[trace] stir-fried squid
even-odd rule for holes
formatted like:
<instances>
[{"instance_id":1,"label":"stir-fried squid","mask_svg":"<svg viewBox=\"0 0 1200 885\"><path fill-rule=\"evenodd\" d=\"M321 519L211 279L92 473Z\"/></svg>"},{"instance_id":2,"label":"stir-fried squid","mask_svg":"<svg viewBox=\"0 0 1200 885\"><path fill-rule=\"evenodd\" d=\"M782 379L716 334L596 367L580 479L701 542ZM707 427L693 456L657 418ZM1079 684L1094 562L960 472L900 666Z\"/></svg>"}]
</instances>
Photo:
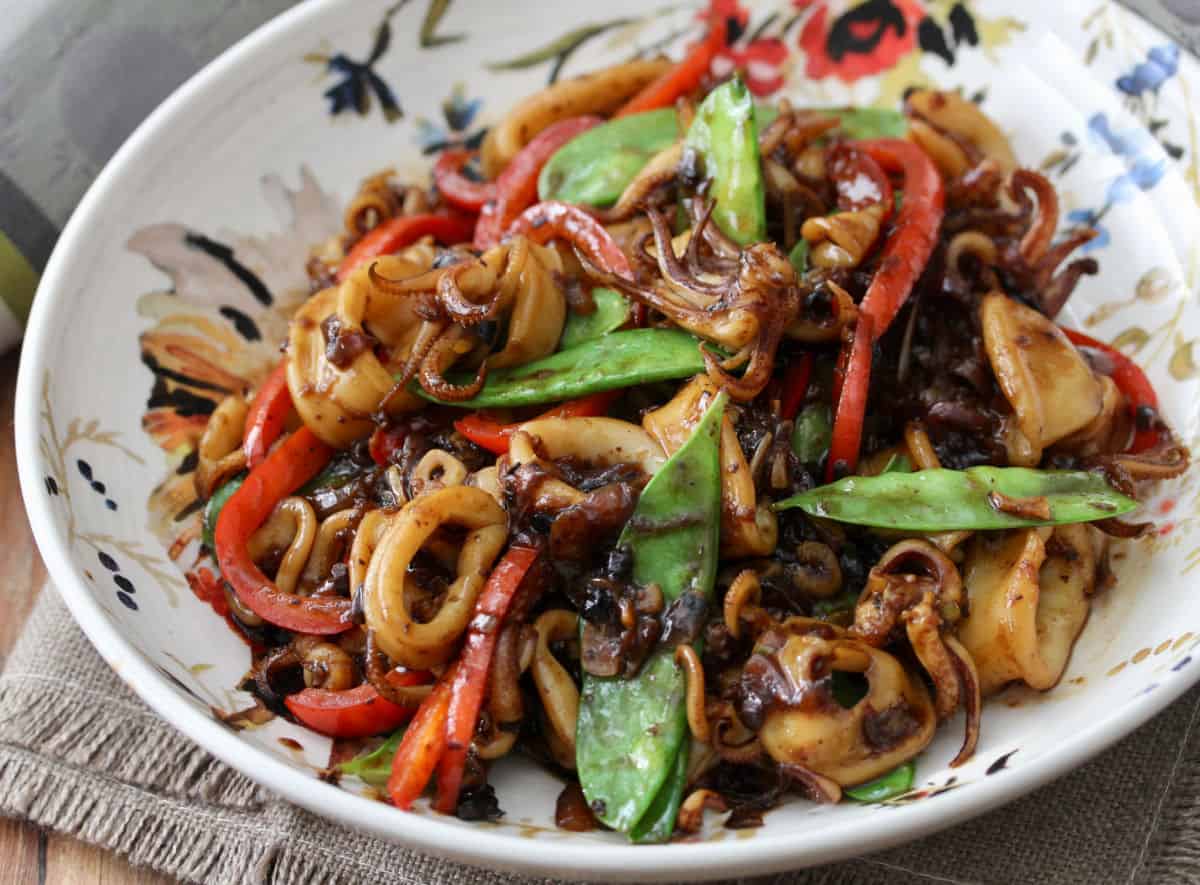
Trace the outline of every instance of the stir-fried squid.
<instances>
[{"instance_id":1,"label":"stir-fried squid","mask_svg":"<svg viewBox=\"0 0 1200 885\"><path fill-rule=\"evenodd\" d=\"M1072 257L1093 230L1060 230L1060 199L1048 178L1020 165L1002 131L977 104L954 93L916 90L885 124L907 138L850 138L874 117L781 105L767 117L736 78L721 82L647 59L546 88L491 128L479 156L456 148L436 161L433 188L384 172L367 179L346 210L344 235L313 247L313 294L294 314L282 363L257 390L234 392L213 411L195 452L195 490L206 503L204 547L221 569L197 568L188 581L250 640L255 660L246 684L266 709L341 740L382 739L412 721L393 747L388 799L406 809L433 783L435 809L473 819L503 814L486 777L490 762L519 750L570 777L555 814L575 831L601 823L647 842L700 831L724 813L741 826L790 794L821 802L902 794L940 724L964 714L959 752L931 764L970 765L989 728L982 700L1016 683L1047 692L1064 677L1095 596L1112 588L1107 549L1148 529L1132 512L1144 484L1179 476L1190 460L1162 417L1152 385L1127 356L1055 321L1094 259Z\"/></svg>"}]
</instances>

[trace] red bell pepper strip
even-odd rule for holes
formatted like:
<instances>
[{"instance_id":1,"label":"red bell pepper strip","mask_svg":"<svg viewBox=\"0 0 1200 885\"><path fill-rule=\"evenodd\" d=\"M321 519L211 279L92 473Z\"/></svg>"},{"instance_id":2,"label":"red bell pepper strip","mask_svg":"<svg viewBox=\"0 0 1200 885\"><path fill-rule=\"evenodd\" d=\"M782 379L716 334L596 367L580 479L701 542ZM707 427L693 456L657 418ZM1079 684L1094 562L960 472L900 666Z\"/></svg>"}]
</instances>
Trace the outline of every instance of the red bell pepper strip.
<instances>
[{"instance_id":1,"label":"red bell pepper strip","mask_svg":"<svg viewBox=\"0 0 1200 885\"><path fill-rule=\"evenodd\" d=\"M224 618L229 618L229 608L219 577L213 574L211 570L205 567L200 567L186 573L185 577L190 588L199 600L210 605L216 614Z\"/></svg>"},{"instance_id":2,"label":"red bell pepper strip","mask_svg":"<svg viewBox=\"0 0 1200 885\"><path fill-rule=\"evenodd\" d=\"M362 237L352 248L339 265L336 276L338 282L344 281L352 271L370 260L396 252L426 235L432 235L440 244L449 245L470 241L474 226L474 217L454 212L437 212L393 218L378 225Z\"/></svg>"},{"instance_id":3,"label":"red bell pepper strip","mask_svg":"<svg viewBox=\"0 0 1200 885\"><path fill-rule=\"evenodd\" d=\"M292 408L292 401L287 382L287 362L284 358L260 387L246 415L243 447L249 469L254 469L263 461L269 449L281 434Z\"/></svg>"},{"instance_id":4,"label":"red bell pepper strip","mask_svg":"<svg viewBox=\"0 0 1200 885\"><path fill-rule=\"evenodd\" d=\"M852 341L848 345L849 353L840 394L838 398L826 471L826 482L833 482L841 472L852 472L856 468L865 418L874 340L874 322L871 314L860 314Z\"/></svg>"},{"instance_id":5,"label":"red bell pepper strip","mask_svg":"<svg viewBox=\"0 0 1200 885\"><path fill-rule=\"evenodd\" d=\"M913 143L897 139L880 139L856 142L854 147L869 156L885 170L902 173L904 199L893 226L893 232L883 247L878 269L859 307L858 326L848 354L844 379L838 392L831 448L827 471L829 477L844 468L852 471L857 465L869 385L873 342L884 334L909 296L935 246L944 211L944 186L937 168L925 152Z\"/></svg>"},{"instance_id":6,"label":"red bell pepper strip","mask_svg":"<svg viewBox=\"0 0 1200 885\"><path fill-rule=\"evenodd\" d=\"M372 685L365 683L354 688L343 690L329 690L318 688L306 688L285 698L286 707L303 725L319 733L337 738L360 738L391 732L411 718L416 709L396 704L382 697ZM430 674L418 671L393 672L387 675L388 682L398 686L415 686L430 682Z\"/></svg>"},{"instance_id":7,"label":"red bell pepper strip","mask_svg":"<svg viewBox=\"0 0 1200 885\"><path fill-rule=\"evenodd\" d=\"M449 815L456 809L468 751L476 726L485 691L499 631L516 592L528 570L540 553L536 548L512 546L493 570L478 600L451 686L446 725L446 749L439 762L437 795L435 809Z\"/></svg>"},{"instance_id":8,"label":"red bell pepper strip","mask_svg":"<svg viewBox=\"0 0 1200 885\"><path fill-rule=\"evenodd\" d=\"M708 34L704 41L696 45L682 60L646 86L623 105L614 116L619 117L672 106L677 99L696 90L711 67L713 60L726 49L727 22L723 16L714 15Z\"/></svg>"},{"instance_id":9,"label":"red bell pepper strip","mask_svg":"<svg viewBox=\"0 0 1200 885\"><path fill-rule=\"evenodd\" d=\"M470 213L478 213L486 203L496 198L497 187L495 182L475 181L463 174L461 170L478 152L461 149L447 149L441 154L433 168L433 179L438 191L446 202L457 208Z\"/></svg>"},{"instance_id":10,"label":"red bell pepper strip","mask_svg":"<svg viewBox=\"0 0 1200 885\"><path fill-rule=\"evenodd\" d=\"M393 758L392 768L387 787L392 804L407 811L421 794L446 750L446 726L451 694L451 685L457 668L456 664L442 676L429 696L423 701L406 730L400 746Z\"/></svg>"},{"instance_id":11,"label":"red bell pepper strip","mask_svg":"<svg viewBox=\"0 0 1200 885\"><path fill-rule=\"evenodd\" d=\"M894 225L894 231L883 248L878 269L860 306L860 311L872 315L875 339L884 334L907 299L918 278L925 267L936 243L944 208L944 185L939 171L927 154L914 143L897 139L879 139L854 143L857 149L864 152L886 170L902 173L904 198Z\"/></svg>"},{"instance_id":12,"label":"red bell pepper strip","mask_svg":"<svg viewBox=\"0 0 1200 885\"><path fill-rule=\"evenodd\" d=\"M354 625L350 617L350 600L342 597L300 596L284 592L265 576L250 557L247 547L250 537L266 520L278 502L296 490L320 471L332 456L332 451L306 427L302 427L273 449L259 466L252 470L220 512L215 531L215 543L218 562L222 574L244 605L270 623L297 632L326 635L343 632Z\"/></svg>"},{"instance_id":13,"label":"red bell pepper strip","mask_svg":"<svg viewBox=\"0 0 1200 885\"><path fill-rule=\"evenodd\" d=\"M556 122L539 133L517 153L496 180L496 197L494 203L484 207L475 228L474 245L476 249L487 249L499 242L503 234L516 217L537 199L538 178L544 165L561 147L578 135L604 122L599 116L579 116Z\"/></svg>"},{"instance_id":14,"label":"red bell pepper strip","mask_svg":"<svg viewBox=\"0 0 1200 885\"><path fill-rule=\"evenodd\" d=\"M369 440L368 451L373 460L383 467L390 463L393 455L403 444L408 435L408 429L403 427L393 427L387 428L377 427L373 432Z\"/></svg>"},{"instance_id":15,"label":"red bell pepper strip","mask_svg":"<svg viewBox=\"0 0 1200 885\"><path fill-rule=\"evenodd\" d=\"M245 630L233 616L228 603L221 578L206 567L198 567L184 574L190 588L199 600L210 605L213 611L225 621L234 635L242 639L251 649L256 656L265 650L257 639Z\"/></svg>"},{"instance_id":16,"label":"red bell pepper strip","mask_svg":"<svg viewBox=\"0 0 1200 885\"><path fill-rule=\"evenodd\" d=\"M507 454L510 437L519 424L515 423L505 424L490 417L484 412L476 412L454 422L454 427L461 435L482 448L497 455Z\"/></svg>"},{"instance_id":17,"label":"red bell pepper strip","mask_svg":"<svg viewBox=\"0 0 1200 885\"><path fill-rule=\"evenodd\" d=\"M1129 453L1138 453L1154 447L1162 438L1161 432L1155 428L1142 429L1138 425L1138 412L1143 409L1151 409L1156 415L1158 410L1158 397L1152 385L1141 368L1129 357L1115 348L1081 332L1063 328L1064 333L1077 346L1091 348L1105 355L1113 367L1110 376L1128 402L1133 415L1135 435L1128 449Z\"/></svg>"},{"instance_id":18,"label":"red bell pepper strip","mask_svg":"<svg viewBox=\"0 0 1200 885\"><path fill-rule=\"evenodd\" d=\"M829 152L829 175L834 184L838 199L838 208L844 211L859 210L875 204L882 204L884 208L884 219L890 216L894 206L894 201L892 185L882 167L870 154L858 149L854 143L838 143Z\"/></svg>"},{"instance_id":19,"label":"red bell pepper strip","mask_svg":"<svg viewBox=\"0 0 1200 885\"><path fill-rule=\"evenodd\" d=\"M495 199L485 204L479 213L473 233L472 246L477 250L484 251L499 242L502 229L500 222L500 210Z\"/></svg>"},{"instance_id":20,"label":"red bell pepper strip","mask_svg":"<svg viewBox=\"0 0 1200 885\"><path fill-rule=\"evenodd\" d=\"M785 420L791 420L795 418L803 402L809 386L815 358L811 352L806 352L788 366L784 378L784 385L780 405L780 415Z\"/></svg>"},{"instance_id":21,"label":"red bell pepper strip","mask_svg":"<svg viewBox=\"0 0 1200 885\"><path fill-rule=\"evenodd\" d=\"M506 233L507 237L521 234L542 245L553 239L563 239L568 241L598 267L629 279L633 278L632 268L627 257L612 237L596 219L579 207L558 201L542 201L524 211L509 227Z\"/></svg>"},{"instance_id":22,"label":"red bell pepper strip","mask_svg":"<svg viewBox=\"0 0 1200 885\"><path fill-rule=\"evenodd\" d=\"M476 412L454 422L455 429L473 443L499 456L507 453L511 436L524 422L502 423L491 418L484 412ZM620 389L594 394L560 404L530 420L554 417L594 417L604 415L611 404L620 394Z\"/></svg>"}]
</instances>

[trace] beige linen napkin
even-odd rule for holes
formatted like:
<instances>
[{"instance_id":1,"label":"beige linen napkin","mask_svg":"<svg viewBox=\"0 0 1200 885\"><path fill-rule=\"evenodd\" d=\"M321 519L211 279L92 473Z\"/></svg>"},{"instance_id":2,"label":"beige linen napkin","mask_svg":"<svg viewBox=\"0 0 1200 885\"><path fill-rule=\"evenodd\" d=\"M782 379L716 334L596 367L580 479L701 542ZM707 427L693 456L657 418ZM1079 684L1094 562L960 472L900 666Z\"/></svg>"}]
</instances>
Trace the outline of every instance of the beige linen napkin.
<instances>
[{"instance_id":1,"label":"beige linen napkin","mask_svg":"<svg viewBox=\"0 0 1200 885\"><path fill-rule=\"evenodd\" d=\"M54 591L44 591L0 679L0 814L22 818L121 853L134 862L189 881L222 885L238 883L447 883L477 885L531 881L427 857L322 820L291 805L215 760L150 711L121 683L89 645ZM914 885L933 882L1175 883L1200 882L1200 735L1194 727L1200 710L1200 690L1192 690L1169 709L1091 764L1018 802L930 838L883 853L813 870L747 881L793 885Z\"/></svg>"}]
</instances>

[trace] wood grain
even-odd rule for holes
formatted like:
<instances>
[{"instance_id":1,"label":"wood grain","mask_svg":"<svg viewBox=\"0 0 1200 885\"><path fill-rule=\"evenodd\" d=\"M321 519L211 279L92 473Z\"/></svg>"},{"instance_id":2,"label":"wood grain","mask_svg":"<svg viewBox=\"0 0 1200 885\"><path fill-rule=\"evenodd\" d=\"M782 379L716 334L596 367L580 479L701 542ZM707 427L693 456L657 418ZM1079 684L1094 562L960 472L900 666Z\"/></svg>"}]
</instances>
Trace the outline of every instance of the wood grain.
<instances>
[{"instance_id":1,"label":"wood grain","mask_svg":"<svg viewBox=\"0 0 1200 885\"><path fill-rule=\"evenodd\" d=\"M45 885L91 885L96 882L105 885L157 885L171 881L151 871L130 866L124 859L69 838L50 835L46 851L44 881Z\"/></svg>"},{"instance_id":2,"label":"wood grain","mask_svg":"<svg viewBox=\"0 0 1200 885\"><path fill-rule=\"evenodd\" d=\"M19 354L11 353L0 358L0 538L0 667L14 644L47 575L26 518L18 484L13 425L13 407ZM16 821L0 818L0 880L6 883L60 885L93 885L164 885L173 881L156 873L130 866L124 859L84 843Z\"/></svg>"},{"instance_id":3,"label":"wood grain","mask_svg":"<svg viewBox=\"0 0 1200 885\"><path fill-rule=\"evenodd\" d=\"M39 881L42 858L40 856L43 836L37 829L18 821L0 818L0 864L3 868L3 878L14 883L30 883Z\"/></svg>"}]
</instances>

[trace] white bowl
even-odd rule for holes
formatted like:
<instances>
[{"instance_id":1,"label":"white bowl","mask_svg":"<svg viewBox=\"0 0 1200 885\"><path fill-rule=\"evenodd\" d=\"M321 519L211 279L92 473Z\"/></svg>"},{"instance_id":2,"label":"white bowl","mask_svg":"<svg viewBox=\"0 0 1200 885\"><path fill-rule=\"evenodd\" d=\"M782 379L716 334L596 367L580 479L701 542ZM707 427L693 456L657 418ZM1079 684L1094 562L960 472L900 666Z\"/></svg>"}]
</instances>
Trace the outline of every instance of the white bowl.
<instances>
[{"instance_id":1,"label":"white bowl","mask_svg":"<svg viewBox=\"0 0 1200 885\"><path fill-rule=\"evenodd\" d=\"M610 22L564 62L569 76L659 42L677 54L696 33L695 6L647 17L639 0L611 0L604 6L566 0L534 13L506 3L456 2L428 34L462 40L421 48L418 37L427 4L408 4L391 16L391 43L372 69L393 90L406 116L389 124L375 93L366 112L331 115L323 91L348 81L305 54L367 57L389 4L385 0L312 0L265 26L193 78L146 121L101 174L71 219L45 274L27 334L16 409L21 483L36 537L52 575L75 617L108 662L155 710L212 753L283 796L316 812L415 848L487 866L565 877L658 880L741 876L819 863L892 845L995 807L1080 764L1161 710L1199 677L1200 598L1189 591L1199 554L1195 471L1159 491L1150 508L1165 530L1151 541L1123 546L1114 559L1120 584L1100 596L1062 684L1047 695L988 705L975 761L953 773L946 767L959 734L952 722L919 761L917 791L890 804L819 807L796 801L768 814L762 829L727 832L715 816L694 840L662 846L631 847L614 834L553 831L554 781L526 762L500 764L493 779L507 816L497 825L473 825L425 811L405 813L316 779L330 742L282 721L238 733L217 722L209 707L235 710L247 700L232 688L247 666L248 650L184 584L181 571L195 561L194 535L196 516L172 519L187 502L190 479L179 472L206 388L193 382L260 373L276 358L286 309L305 293L305 249L340 226L340 208L363 176L389 165L416 176L428 171L416 139L468 138L546 80L553 57L516 70L488 69L487 63L519 57L586 23ZM1050 169L1067 210L1102 215L1101 276L1084 280L1071 305L1075 322L1136 352L1160 390L1165 412L1187 441L1195 438L1200 411L1192 344L1200 329L1193 297L1197 270L1196 146L1190 142L1200 72L1191 58L1148 51L1169 41L1115 6L1090 19L1091 3L975 3L979 47L943 28L956 63L911 49L923 3L904 0L905 33L888 32L873 62L879 74L843 84L822 40L843 3L806 3L781 44L759 44L750 73L767 86L783 54L784 93L809 105L894 99L916 79L987 92L984 106L1004 127L1024 161ZM776 29L798 11L786 3L755 8L751 28L777 10ZM232 270L247 270L275 299L269 310ZM1184 151L1177 164L1143 127L1151 118L1166 120L1156 138ZM448 127L441 104L460 80L463 91ZM233 247L234 264L222 262L214 243ZM178 394L179 372L192 379L191 395ZM469 99L482 101L468 122Z\"/></svg>"}]
</instances>

